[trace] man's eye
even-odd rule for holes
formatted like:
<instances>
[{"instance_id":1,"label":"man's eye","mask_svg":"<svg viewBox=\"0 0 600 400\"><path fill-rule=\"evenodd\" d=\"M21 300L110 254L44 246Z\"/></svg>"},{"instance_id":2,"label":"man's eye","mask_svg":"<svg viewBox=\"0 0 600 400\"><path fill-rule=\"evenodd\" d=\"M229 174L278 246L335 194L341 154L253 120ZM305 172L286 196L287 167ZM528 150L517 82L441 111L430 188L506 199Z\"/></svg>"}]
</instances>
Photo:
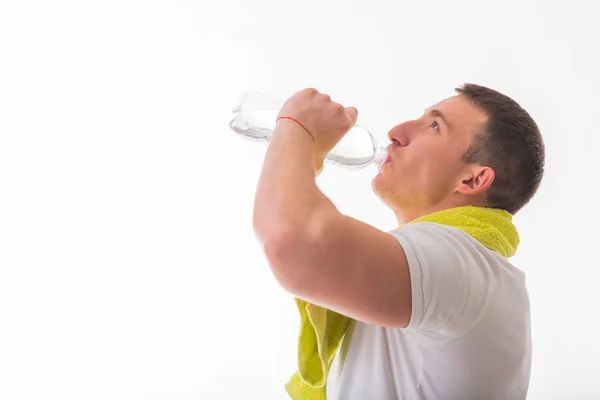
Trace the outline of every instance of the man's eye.
<instances>
[{"instance_id":1,"label":"man's eye","mask_svg":"<svg viewBox=\"0 0 600 400\"><path fill-rule=\"evenodd\" d=\"M434 127L432 128L439 130L439 124L435 121L434 120L430 126L430 127Z\"/></svg>"}]
</instances>

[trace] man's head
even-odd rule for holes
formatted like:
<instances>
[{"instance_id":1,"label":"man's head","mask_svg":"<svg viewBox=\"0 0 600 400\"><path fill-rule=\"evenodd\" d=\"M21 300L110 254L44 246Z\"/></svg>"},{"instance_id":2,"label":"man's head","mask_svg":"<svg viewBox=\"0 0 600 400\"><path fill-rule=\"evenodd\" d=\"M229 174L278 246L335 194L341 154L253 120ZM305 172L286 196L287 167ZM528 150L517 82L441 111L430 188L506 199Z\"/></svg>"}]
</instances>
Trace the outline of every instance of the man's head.
<instances>
[{"instance_id":1,"label":"man's head","mask_svg":"<svg viewBox=\"0 0 600 400\"><path fill-rule=\"evenodd\" d=\"M372 185L376 194L405 222L434 211L465 205L477 205L503 209L514 214L529 202L539 187L544 169L544 145L538 127L529 114L510 98L491 89L471 84L456 89L458 95L446 99L427 109L420 119L402 123L389 131L388 136L392 143L387 147L392 160L380 166L380 172L373 180Z\"/></svg>"}]
</instances>

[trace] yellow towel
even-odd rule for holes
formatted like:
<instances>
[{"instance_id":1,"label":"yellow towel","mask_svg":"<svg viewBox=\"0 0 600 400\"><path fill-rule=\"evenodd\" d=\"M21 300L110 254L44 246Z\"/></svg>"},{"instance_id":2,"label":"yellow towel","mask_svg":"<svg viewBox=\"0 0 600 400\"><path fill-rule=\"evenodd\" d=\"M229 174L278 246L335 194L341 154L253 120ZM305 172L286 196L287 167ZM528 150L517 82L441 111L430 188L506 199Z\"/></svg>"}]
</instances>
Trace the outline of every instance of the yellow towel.
<instances>
[{"instance_id":1,"label":"yellow towel","mask_svg":"<svg viewBox=\"0 0 600 400\"><path fill-rule=\"evenodd\" d=\"M296 298L295 300L301 316L298 350L298 370L284 387L292 400L325 400L327 378L331 364L352 319L335 312ZM520 240L518 233L512 222L512 215L504 210L471 206L463 206L436 212L414 220L409 223L424 222L432 222L456 227L464 231L473 237L486 247L508 258L515 254Z\"/></svg>"}]
</instances>

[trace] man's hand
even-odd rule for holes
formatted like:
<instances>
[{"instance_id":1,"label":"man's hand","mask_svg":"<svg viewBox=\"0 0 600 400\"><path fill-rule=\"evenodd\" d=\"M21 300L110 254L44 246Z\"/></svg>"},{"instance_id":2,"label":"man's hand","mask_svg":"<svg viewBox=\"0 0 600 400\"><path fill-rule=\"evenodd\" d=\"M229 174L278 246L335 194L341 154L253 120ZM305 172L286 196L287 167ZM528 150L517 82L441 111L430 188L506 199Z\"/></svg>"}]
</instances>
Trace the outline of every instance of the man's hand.
<instances>
[{"instance_id":1,"label":"man's hand","mask_svg":"<svg viewBox=\"0 0 600 400\"><path fill-rule=\"evenodd\" d=\"M359 113L355 107L345 107L331 100L330 96L320 93L315 89L310 88L298 92L287 100L279 112L278 117L286 116L291 117L299 121L315 138L314 150L315 162L315 168L318 175L322 169L324 160L326 156L355 124Z\"/></svg>"}]
</instances>

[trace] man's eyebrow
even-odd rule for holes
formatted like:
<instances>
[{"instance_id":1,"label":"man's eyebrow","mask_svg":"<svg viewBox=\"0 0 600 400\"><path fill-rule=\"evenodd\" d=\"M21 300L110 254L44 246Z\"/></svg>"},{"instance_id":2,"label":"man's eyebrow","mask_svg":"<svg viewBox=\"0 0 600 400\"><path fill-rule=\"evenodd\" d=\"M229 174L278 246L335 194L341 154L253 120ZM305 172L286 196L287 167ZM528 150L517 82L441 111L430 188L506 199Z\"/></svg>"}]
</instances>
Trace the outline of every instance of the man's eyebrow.
<instances>
[{"instance_id":1,"label":"man's eyebrow","mask_svg":"<svg viewBox=\"0 0 600 400\"><path fill-rule=\"evenodd\" d=\"M425 113L429 113L431 116L440 118L449 129L451 130L451 127L444 115L440 110L436 109L425 109L424 111Z\"/></svg>"}]
</instances>

